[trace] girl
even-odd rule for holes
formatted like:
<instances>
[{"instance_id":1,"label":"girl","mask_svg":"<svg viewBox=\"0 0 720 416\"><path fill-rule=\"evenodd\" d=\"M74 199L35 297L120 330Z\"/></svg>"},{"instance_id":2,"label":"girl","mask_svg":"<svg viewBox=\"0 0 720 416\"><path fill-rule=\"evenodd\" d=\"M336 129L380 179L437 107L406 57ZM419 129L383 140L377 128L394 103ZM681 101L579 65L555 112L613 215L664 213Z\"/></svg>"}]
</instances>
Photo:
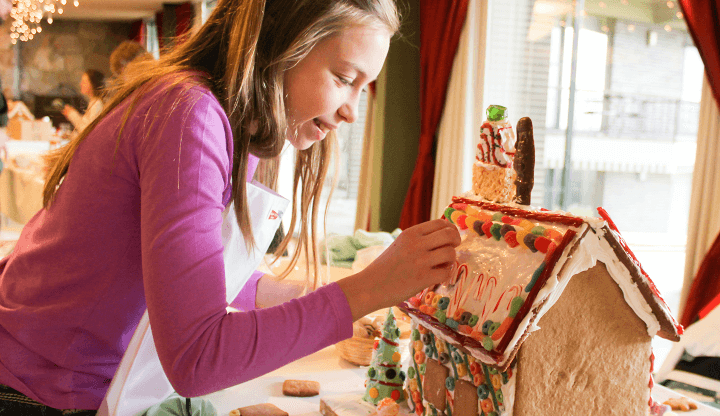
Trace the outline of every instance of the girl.
<instances>
[{"instance_id":1,"label":"girl","mask_svg":"<svg viewBox=\"0 0 720 416\"><path fill-rule=\"evenodd\" d=\"M355 121L360 91L378 76L399 23L393 0L220 0L208 21L195 34L157 61L131 65L125 83L96 121L58 153L46 183L44 207L25 227L13 253L0 264L0 383L29 403L59 409L97 409L133 332L146 308L161 365L177 393L187 398L202 395L247 381L352 335L352 322L372 311L397 304L425 288L448 278L460 237L455 227L440 219L406 229L377 260L361 272L274 307L228 314L221 233L223 209L232 201L247 247L254 245L246 195L246 177L251 177L258 159L278 156L286 139L298 150L294 184L299 193L299 221L293 211L291 230L300 221L300 245L314 252L317 204L337 126ZM258 274L246 284L241 296L255 300L266 279Z\"/></svg>"},{"instance_id":2,"label":"girl","mask_svg":"<svg viewBox=\"0 0 720 416\"><path fill-rule=\"evenodd\" d=\"M80 86L81 94L89 101L87 109L84 114L80 114L77 109L69 105L64 106L62 113L74 127L77 132L81 131L86 127L99 115L103 108L102 98L105 82L105 78L102 72L91 69L87 69L81 78Z\"/></svg>"}]
</instances>

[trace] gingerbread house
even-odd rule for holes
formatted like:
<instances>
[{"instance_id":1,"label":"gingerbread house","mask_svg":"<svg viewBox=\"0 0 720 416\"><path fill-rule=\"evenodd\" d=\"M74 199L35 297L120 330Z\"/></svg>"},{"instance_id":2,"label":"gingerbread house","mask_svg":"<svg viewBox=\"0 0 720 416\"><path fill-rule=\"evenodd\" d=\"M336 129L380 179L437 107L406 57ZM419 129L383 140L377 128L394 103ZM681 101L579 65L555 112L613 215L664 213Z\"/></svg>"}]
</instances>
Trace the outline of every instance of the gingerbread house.
<instances>
[{"instance_id":1,"label":"gingerbread house","mask_svg":"<svg viewBox=\"0 0 720 416\"><path fill-rule=\"evenodd\" d=\"M518 125L517 156L513 136L506 131L497 143L524 166L514 174L497 173L498 166L482 166L480 147L476 175L483 176L483 170L503 179L484 185L484 197L473 191L453 199L443 215L459 228L463 242L458 246L456 272L448 282L428 288L403 304L402 309L412 317L414 325L410 347L411 356L405 385L411 410L418 415L479 416L522 415L647 415L654 403L651 397L653 362L651 339L656 335L676 342L682 332L659 293L605 211L599 207L599 218L580 217L564 212L554 212L528 206L534 156L531 121L524 119ZM482 126L488 137L500 137L491 120ZM487 187L519 185L512 192L488 191ZM487 195L514 199L489 202ZM514 169L511 159L500 169Z\"/></svg>"}]
</instances>

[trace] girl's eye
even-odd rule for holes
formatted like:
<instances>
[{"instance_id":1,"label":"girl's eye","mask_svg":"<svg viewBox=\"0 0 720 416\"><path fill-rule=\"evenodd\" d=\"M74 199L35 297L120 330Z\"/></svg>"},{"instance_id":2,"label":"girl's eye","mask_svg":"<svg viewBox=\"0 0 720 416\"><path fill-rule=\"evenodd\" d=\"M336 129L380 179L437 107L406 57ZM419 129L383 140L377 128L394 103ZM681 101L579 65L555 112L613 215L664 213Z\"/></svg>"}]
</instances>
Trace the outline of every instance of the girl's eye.
<instances>
[{"instance_id":1,"label":"girl's eye","mask_svg":"<svg viewBox=\"0 0 720 416\"><path fill-rule=\"evenodd\" d=\"M350 80L346 78L338 76L339 81L344 85L348 86L352 86L353 84L354 83Z\"/></svg>"}]
</instances>

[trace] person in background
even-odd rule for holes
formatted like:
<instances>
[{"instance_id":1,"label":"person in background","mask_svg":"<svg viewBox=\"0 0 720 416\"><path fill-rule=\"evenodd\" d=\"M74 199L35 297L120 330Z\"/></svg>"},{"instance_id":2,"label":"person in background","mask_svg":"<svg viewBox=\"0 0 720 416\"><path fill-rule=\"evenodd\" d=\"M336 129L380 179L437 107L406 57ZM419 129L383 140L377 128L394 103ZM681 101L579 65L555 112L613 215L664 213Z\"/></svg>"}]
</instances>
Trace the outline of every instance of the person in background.
<instances>
[{"instance_id":1,"label":"person in background","mask_svg":"<svg viewBox=\"0 0 720 416\"><path fill-rule=\"evenodd\" d=\"M255 271L255 265L244 266L250 279L240 293L243 310L228 312L223 237L223 213L231 208L247 248L256 245L247 191L259 158L276 158L288 141L297 151L290 226L300 236L293 255L318 259L317 212L339 125L356 121L361 93L379 76L392 38L401 24L392 0L221 0L199 30L158 59L134 63L123 72L123 82L98 118L52 157L44 192L44 206L24 227L13 253L0 261L0 386L0 413L13 414L21 404L37 413L81 408L91 415L99 407L139 321L147 309L158 358L173 389L182 397L197 397L242 383L352 336L352 322L373 311L398 304L426 288L450 278L461 236L455 226L443 219L429 221L404 230L375 262L356 274L318 288L297 299L280 288L287 285ZM279 305L254 309L268 295ZM291 232L277 250L286 249Z\"/></svg>"},{"instance_id":2,"label":"person in background","mask_svg":"<svg viewBox=\"0 0 720 416\"><path fill-rule=\"evenodd\" d=\"M103 108L103 95L105 87L105 77L102 72L88 68L83 74L80 83L80 92L88 101L88 107L83 115L71 105L66 104L61 112L73 126L76 132L80 132L92 122L101 112Z\"/></svg>"},{"instance_id":3,"label":"person in background","mask_svg":"<svg viewBox=\"0 0 720 416\"><path fill-rule=\"evenodd\" d=\"M110 68L112 75L116 78L120 77L127 65L134 61L150 60L154 59L153 57L143 46L136 42L132 41L123 41L114 49L110 56Z\"/></svg>"}]
</instances>

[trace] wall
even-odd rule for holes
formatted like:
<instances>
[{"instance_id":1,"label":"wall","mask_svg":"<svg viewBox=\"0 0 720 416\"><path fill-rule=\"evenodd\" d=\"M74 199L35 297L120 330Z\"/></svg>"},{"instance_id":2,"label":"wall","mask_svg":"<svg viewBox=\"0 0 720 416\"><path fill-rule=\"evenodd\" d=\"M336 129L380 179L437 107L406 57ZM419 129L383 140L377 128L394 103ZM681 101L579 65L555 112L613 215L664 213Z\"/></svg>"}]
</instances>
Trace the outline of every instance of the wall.
<instances>
[{"instance_id":1,"label":"wall","mask_svg":"<svg viewBox=\"0 0 720 416\"><path fill-rule=\"evenodd\" d=\"M398 226L401 212L416 160L420 133L420 66L419 47L420 43L419 0L410 0L398 3L402 17L401 38L393 38L383 72L377 80L377 104L379 108L374 121L376 142L373 172L371 218L371 230L393 231Z\"/></svg>"},{"instance_id":2,"label":"wall","mask_svg":"<svg viewBox=\"0 0 720 416\"><path fill-rule=\"evenodd\" d=\"M15 87L19 87L19 91L13 91L13 95L17 97L19 92L24 101L32 101L34 95L48 94L62 84L68 86L79 93L79 82L83 72L87 69L97 69L109 76L109 55L121 41L128 39L131 24L110 22L57 20L51 25L44 23L42 32L36 35L33 40L12 45L9 36L11 19L7 19L0 27L0 72L3 88L12 87L15 74L15 66L18 66L19 81ZM15 48L19 48L19 54L15 53Z\"/></svg>"}]
</instances>

